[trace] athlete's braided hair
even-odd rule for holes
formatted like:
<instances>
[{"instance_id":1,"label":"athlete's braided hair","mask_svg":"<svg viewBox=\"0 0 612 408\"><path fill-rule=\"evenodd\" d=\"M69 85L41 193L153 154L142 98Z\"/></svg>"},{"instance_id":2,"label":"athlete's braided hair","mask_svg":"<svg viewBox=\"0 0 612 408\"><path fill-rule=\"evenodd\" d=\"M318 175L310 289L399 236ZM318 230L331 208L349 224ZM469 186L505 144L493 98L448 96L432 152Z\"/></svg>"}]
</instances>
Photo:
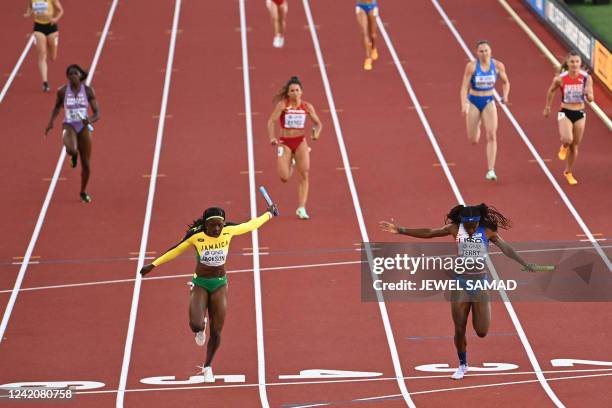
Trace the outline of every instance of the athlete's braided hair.
<instances>
[{"instance_id":1,"label":"athlete's braided hair","mask_svg":"<svg viewBox=\"0 0 612 408\"><path fill-rule=\"evenodd\" d=\"M491 206L487 206L485 203L474 206L457 205L450 210L446 217L446 223L459 225L461 222L461 217L481 216L480 224L493 231L497 231L498 228L507 229L511 228L512 224L511 221L501 214L498 210Z\"/></svg>"},{"instance_id":2,"label":"athlete's braided hair","mask_svg":"<svg viewBox=\"0 0 612 408\"><path fill-rule=\"evenodd\" d=\"M301 82L297 76L292 76L286 84L280 89L278 93L274 96L273 101L275 104L287 98L287 94L291 85L295 84L299 85L302 90L303 86Z\"/></svg>"}]
</instances>

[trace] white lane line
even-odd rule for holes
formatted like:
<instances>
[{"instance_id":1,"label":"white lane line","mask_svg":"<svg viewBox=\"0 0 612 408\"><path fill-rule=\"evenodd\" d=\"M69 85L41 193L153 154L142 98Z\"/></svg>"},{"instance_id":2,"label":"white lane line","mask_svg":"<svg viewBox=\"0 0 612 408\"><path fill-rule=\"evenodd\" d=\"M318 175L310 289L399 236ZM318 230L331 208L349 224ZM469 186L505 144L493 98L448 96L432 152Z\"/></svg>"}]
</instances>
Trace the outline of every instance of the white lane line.
<instances>
[{"instance_id":1,"label":"white lane line","mask_svg":"<svg viewBox=\"0 0 612 408\"><path fill-rule=\"evenodd\" d=\"M563 190L546 165L544 161L535 148L509 109L506 104L500 104L501 99L496 90L495 95L498 103L529 150L550 182L553 186L580 227L608 268L612 273L612 263L599 244ZM439 4L437 0L431 0L437 10L446 23L455 38L471 61L475 60L473 56L463 39L450 20L443 9Z\"/></svg>"},{"instance_id":2,"label":"white lane line","mask_svg":"<svg viewBox=\"0 0 612 408\"><path fill-rule=\"evenodd\" d=\"M260 386L256 383L249 383L245 384L203 385L168 387L160 387L138 388L126 389L125 392L146 392L169 391L195 391L234 388L251 388ZM377 377L373 378L356 378L337 380L301 381L287 382L271 382L264 385L269 386L319 385L352 383L396 381L396 377ZM586 373L599 373L601 374L592 375L561 377L555 377L561 379L587 378L595 376L603 376L612 375L612 373L607 374L611 369L584 369L580 370L560 370L544 371L543 374ZM465 377L492 377L512 375L533 375L534 371L525 371L523 372L511 372L489 373L469 374ZM443 375L407 376L402 379L406 380L448 379L449 379L449 374ZM119 390L113 389L109 390L79 391L75 393L81 395L94 394L104 394L115 393ZM418 391L410 394L429 393L436 391ZM502 383L496 385L509 385L514 384L513 382ZM531 382L537 382L537 380L527 380ZM395 396L401 396L401 394L396 394Z\"/></svg>"},{"instance_id":3,"label":"white lane line","mask_svg":"<svg viewBox=\"0 0 612 408\"><path fill-rule=\"evenodd\" d=\"M120 283L130 283L135 281L135 279L116 279L118 280L96 281L58 285L42 286L38 287L24 288L20 289L21 292L53 289L79 287L111 284ZM289 270L296 269L308 269L312 268L351 265L365 263L364 261L345 261L341 262L335 262L312 264L293 265L272 267L261 267L259 271ZM180 275L163 275L143 278L144 281L161 280L181 278L189 278L193 276L193 274L182 274ZM232 270L225 272L228 274L244 273L253 272L253 268L243 269ZM10 293L12 290L0 290L0 294L5 293Z\"/></svg>"},{"instance_id":4,"label":"white lane line","mask_svg":"<svg viewBox=\"0 0 612 408\"><path fill-rule=\"evenodd\" d=\"M27 248L8 303L4 312L3 318L0 324L0 345L4 337L4 335L16 300L28 266L43 224L56 186L58 181L60 172L66 156L65 150L62 146L60 155L45 198L32 235ZM95 69L103 48L115 11L118 0L113 0L96 50L86 83L90 85L95 73Z\"/></svg>"},{"instance_id":5,"label":"white lane line","mask_svg":"<svg viewBox=\"0 0 612 408\"><path fill-rule=\"evenodd\" d=\"M416 110L445 174L453 192L458 202L464 204L465 202L444 157L418 99L409 81L402 65L389 36L380 17L377 17L377 23L380 31L383 36L404 85ZM522 344L534 369L542 387L550 398L559 408L564 406L547 383L545 378L541 373L541 369L536 357L513 307L504 290L500 288L499 292L509 315L516 329ZM487 257L487 265L494 279L499 281L499 276L490 258Z\"/></svg>"},{"instance_id":6,"label":"white lane line","mask_svg":"<svg viewBox=\"0 0 612 408\"><path fill-rule=\"evenodd\" d=\"M250 211L251 219L257 217L255 170L253 143L252 114L250 83L250 74L248 54L247 28L246 19L245 0L239 0L240 24L240 33L242 53L242 65L244 92L246 136L247 140L248 166L249 189ZM258 368L258 390L262 408L269 408L268 398L266 388L265 351L264 343L263 324L262 297L261 286L258 231L254 229L251 234L252 242L253 275L256 319L257 352Z\"/></svg>"},{"instance_id":7,"label":"white lane line","mask_svg":"<svg viewBox=\"0 0 612 408\"><path fill-rule=\"evenodd\" d=\"M1 104L10 87L22 64L25 58L32 46L34 42L34 36L30 35L29 39L25 46L23 51L19 58L1 92L0 93L0 102Z\"/></svg>"},{"instance_id":8,"label":"white lane line","mask_svg":"<svg viewBox=\"0 0 612 408\"><path fill-rule=\"evenodd\" d=\"M324 86L329 108L338 142L345 174L351 195L355 213L357 219L362 240L365 244L370 242L366 227L349 160L332 92L326 70L326 66L323 57L308 0L303 0L303 5L305 10L309 28L313 43L322 80ZM377 296L378 304L386 335L387 340L398 385L404 400L409 407L414 408L415 405L411 398L403 378L404 377L393 333L384 299L381 291L377 291ZM369 265L373 264L373 257L371 248L366 244L366 253ZM370 268L372 279L376 279L372 269Z\"/></svg>"},{"instance_id":9,"label":"white lane line","mask_svg":"<svg viewBox=\"0 0 612 408\"><path fill-rule=\"evenodd\" d=\"M143 267L147 251L147 244L155 193L157 176L165 123L168 99L171 83L172 71L181 5L181 0L176 0L170 39L160 111L157 131L155 148L149 182L149 187L139 252L139 259L137 264L135 281L128 328L124 350L123 360L116 402L116 408L123 408L124 396L128 374L137 315L139 298L142 279L138 271Z\"/></svg>"}]
</instances>

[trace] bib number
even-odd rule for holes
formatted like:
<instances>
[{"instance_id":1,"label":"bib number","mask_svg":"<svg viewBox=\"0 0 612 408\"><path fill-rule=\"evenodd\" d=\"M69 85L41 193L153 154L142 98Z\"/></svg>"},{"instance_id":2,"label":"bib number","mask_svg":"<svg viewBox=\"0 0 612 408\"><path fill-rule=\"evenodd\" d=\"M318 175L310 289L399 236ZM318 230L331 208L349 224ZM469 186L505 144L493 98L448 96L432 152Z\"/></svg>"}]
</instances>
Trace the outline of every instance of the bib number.
<instances>
[{"instance_id":1,"label":"bib number","mask_svg":"<svg viewBox=\"0 0 612 408\"><path fill-rule=\"evenodd\" d=\"M565 112L558 112L557 118L559 121L565 118L566 118Z\"/></svg>"},{"instance_id":2,"label":"bib number","mask_svg":"<svg viewBox=\"0 0 612 408\"><path fill-rule=\"evenodd\" d=\"M288 113L286 114L285 115L285 128L288 128L303 129L305 124L306 116L306 115L302 113L296 114L292 113Z\"/></svg>"}]
</instances>

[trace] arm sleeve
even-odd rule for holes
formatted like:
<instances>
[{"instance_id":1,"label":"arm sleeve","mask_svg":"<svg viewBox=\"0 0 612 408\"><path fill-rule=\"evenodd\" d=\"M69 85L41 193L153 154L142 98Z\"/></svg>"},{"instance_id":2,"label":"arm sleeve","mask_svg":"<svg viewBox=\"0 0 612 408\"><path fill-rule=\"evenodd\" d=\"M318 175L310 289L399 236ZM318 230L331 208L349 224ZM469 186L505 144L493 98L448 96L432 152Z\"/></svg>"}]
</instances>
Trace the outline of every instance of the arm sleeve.
<instances>
[{"instance_id":1,"label":"arm sleeve","mask_svg":"<svg viewBox=\"0 0 612 408\"><path fill-rule=\"evenodd\" d=\"M266 212L261 216L244 223L238 225L227 227L225 228L229 229L232 235L241 235L254 230L258 228L268 221L272 218L272 214L270 212Z\"/></svg>"},{"instance_id":2,"label":"arm sleeve","mask_svg":"<svg viewBox=\"0 0 612 408\"><path fill-rule=\"evenodd\" d=\"M162 264L170 261L174 259L185 251L191 244L190 240L185 240L156 259L152 263L153 265L158 266Z\"/></svg>"}]
</instances>

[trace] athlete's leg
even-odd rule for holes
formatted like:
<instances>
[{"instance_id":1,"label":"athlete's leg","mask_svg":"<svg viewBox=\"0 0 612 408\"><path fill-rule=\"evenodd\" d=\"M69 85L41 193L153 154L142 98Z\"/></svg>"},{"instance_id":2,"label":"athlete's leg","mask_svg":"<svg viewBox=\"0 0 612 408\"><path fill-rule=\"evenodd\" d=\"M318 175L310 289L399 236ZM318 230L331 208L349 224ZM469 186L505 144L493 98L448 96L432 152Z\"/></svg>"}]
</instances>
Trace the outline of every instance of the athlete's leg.
<instances>
[{"instance_id":1,"label":"athlete's leg","mask_svg":"<svg viewBox=\"0 0 612 408\"><path fill-rule=\"evenodd\" d=\"M480 130L481 114L478 108L470 102L466 116L466 125L468 141L472 144L478 144L480 137Z\"/></svg>"},{"instance_id":2,"label":"athlete's leg","mask_svg":"<svg viewBox=\"0 0 612 408\"><path fill-rule=\"evenodd\" d=\"M498 119L496 106L494 101L490 101L484 108L482 114L482 120L485 130L487 143L486 148L487 162L488 170L492 170L495 168L497 148L497 143L496 136L498 124Z\"/></svg>"},{"instance_id":3,"label":"athlete's leg","mask_svg":"<svg viewBox=\"0 0 612 408\"><path fill-rule=\"evenodd\" d=\"M477 297L476 301L472 303L472 322L474 329L476 333L479 337L485 337L488 333L490 325L491 317L491 312L490 307L489 296L486 291L482 290L475 296Z\"/></svg>"},{"instance_id":4,"label":"athlete's leg","mask_svg":"<svg viewBox=\"0 0 612 408\"><path fill-rule=\"evenodd\" d=\"M286 22L288 10L288 3L289 2L285 1L278 8L278 22L279 34L284 38L286 30Z\"/></svg>"},{"instance_id":5,"label":"athlete's leg","mask_svg":"<svg viewBox=\"0 0 612 408\"><path fill-rule=\"evenodd\" d=\"M451 309L454 326L454 343L458 353L465 353L467 344L466 335L466 327L471 305L471 302L464 300L465 295L459 291L454 291L451 295Z\"/></svg>"},{"instance_id":6,"label":"athlete's leg","mask_svg":"<svg viewBox=\"0 0 612 408\"><path fill-rule=\"evenodd\" d=\"M207 367L211 366L214 356L220 345L221 339L221 332L225 321L227 304L227 285L224 285L209 295L208 309L210 321L210 335L207 347L206 360L203 367Z\"/></svg>"},{"instance_id":7,"label":"athlete's leg","mask_svg":"<svg viewBox=\"0 0 612 408\"><path fill-rule=\"evenodd\" d=\"M73 157L77 156L78 153L77 138L76 132L75 132L73 127L67 124L63 124L62 138L67 154Z\"/></svg>"},{"instance_id":8,"label":"athlete's leg","mask_svg":"<svg viewBox=\"0 0 612 408\"><path fill-rule=\"evenodd\" d=\"M371 58L371 49L372 45L370 39L368 24L368 16L364 11L364 10L357 6L356 11L356 15L357 21L359 26L365 53L365 59Z\"/></svg>"},{"instance_id":9,"label":"athlete's leg","mask_svg":"<svg viewBox=\"0 0 612 408\"><path fill-rule=\"evenodd\" d=\"M46 37L47 42L48 56L50 61L55 62L57 58L58 51L59 37L59 32L57 31Z\"/></svg>"},{"instance_id":10,"label":"athlete's leg","mask_svg":"<svg viewBox=\"0 0 612 408\"><path fill-rule=\"evenodd\" d=\"M48 82L47 69L47 41L46 37L43 33L39 32L34 32L35 42L37 53L37 62L39 71L43 82Z\"/></svg>"},{"instance_id":11,"label":"athlete's leg","mask_svg":"<svg viewBox=\"0 0 612 408\"><path fill-rule=\"evenodd\" d=\"M270 16L273 29L273 33L276 38L281 32L281 28L279 18L279 8L273 1L269 0L267 0L266 3Z\"/></svg>"},{"instance_id":12,"label":"athlete's leg","mask_svg":"<svg viewBox=\"0 0 612 408\"><path fill-rule=\"evenodd\" d=\"M86 126L77 137L77 142L79 154L81 158L81 166L82 170L81 177L81 193L85 193L88 182L90 175L90 164L92 148L92 141L91 136L89 131Z\"/></svg>"},{"instance_id":13,"label":"athlete's leg","mask_svg":"<svg viewBox=\"0 0 612 408\"><path fill-rule=\"evenodd\" d=\"M370 43L371 51L370 57L374 60L378 59L378 53L376 49L377 31L377 21L378 10L379 9L375 8L368 13L368 35Z\"/></svg>"},{"instance_id":14,"label":"athlete's leg","mask_svg":"<svg viewBox=\"0 0 612 408\"><path fill-rule=\"evenodd\" d=\"M292 172L291 160L292 158L292 153L290 148L282 144L277 144L277 172L282 182L288 182L291 176Z\"/></svg>"},{"instance_id":15,"label":"athlete's leg","mask_svg":"<svg viewBox=\"0 0 612 408\"><path fill-rule=\"evenodd\" d=\"M305 208L308 196L309 186L309 171L310 165L309 148L305 139L298 147L295 154L297 172L299 181L298 192L298 207L302 207Z\"/></svg>"},{"instance_id":16,"label":"athlete's leg","mask_svg":"<svg viewBox=\"0 0 612 408\"><path fill-rule=\"evenodd\" d=\"M209 297L208 292L200 286L194 285L190 293L189 312L189 325L193 333L197 333L203 330L205 326L204 322L207 306L208 308Z\"/></svg>"},{"instance_id":17,"label":"athlete's leg","mask_svg":"<svg viewBox=\"0 0 612 408\"><path fill-rule=\"evenodd\" d=\"M573 124L572 135L573 136L571 144L569 146L569 150L567 158L566 170L564 171L571 173L573 170L574 163L578 155L579 146L582 140L585 128L586 118L582 118Z\"/></svg>"}]
</instances>

